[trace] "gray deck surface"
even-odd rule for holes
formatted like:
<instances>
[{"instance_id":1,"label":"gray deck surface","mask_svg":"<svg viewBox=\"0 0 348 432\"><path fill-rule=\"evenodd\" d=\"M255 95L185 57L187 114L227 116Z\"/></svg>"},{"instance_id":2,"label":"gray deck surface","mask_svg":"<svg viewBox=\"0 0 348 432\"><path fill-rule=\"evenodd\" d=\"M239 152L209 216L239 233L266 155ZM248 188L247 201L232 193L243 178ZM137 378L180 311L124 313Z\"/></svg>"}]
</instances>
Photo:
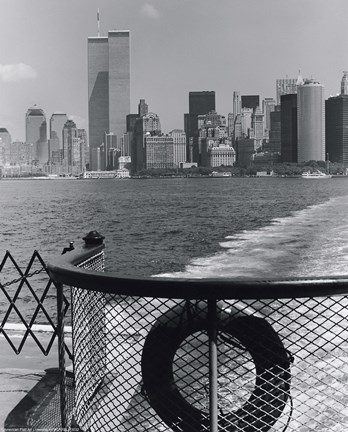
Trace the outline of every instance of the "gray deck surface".
<instances>
[{"instance_id":1,"label":"gray deck surface","mask_svg":"<svg viewBox=\"0 0 348 432\"><path fill-rule=\"evenodd\" d=\"M21 353L17 356L4 337L0 335L0 432L12 430L9 426L5 429L5 421L14 409L28 394L47 375L44 369L57 368L58 366L57 342L55 342L48 356L44 355L33 340L29 337L25 344ZM42 388L36 391L35 398L45 398L48 387L42 386ZM13 430L22 430L14 425Z\"/></svg>"}]
</instances>

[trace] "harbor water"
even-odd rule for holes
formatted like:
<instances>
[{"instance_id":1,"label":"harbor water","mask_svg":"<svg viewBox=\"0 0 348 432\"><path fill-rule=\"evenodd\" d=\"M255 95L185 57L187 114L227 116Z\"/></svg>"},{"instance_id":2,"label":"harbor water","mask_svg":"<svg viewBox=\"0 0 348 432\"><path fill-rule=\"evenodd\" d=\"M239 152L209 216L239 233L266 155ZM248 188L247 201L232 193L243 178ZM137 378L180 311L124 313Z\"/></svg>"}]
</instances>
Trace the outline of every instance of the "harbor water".
<instances>
[{"instance_id":1,"label":"harbor water","mask_svg":"<svg viewBox=\"0 0 348 432\"><path fill-rule=\"evenodd\" d=\"M0 180L0 257L8 249L20 265L25 268L34 250L38 250L45 261L60 254L70 241L82 244L82 237L93 229L105 236L106 269L126 275L185 277L278 278L300 276L317 276L346 275L348 267L348 177L309 181L298 178L191 178L131 180Z\"/></svg>"}]
</instances>

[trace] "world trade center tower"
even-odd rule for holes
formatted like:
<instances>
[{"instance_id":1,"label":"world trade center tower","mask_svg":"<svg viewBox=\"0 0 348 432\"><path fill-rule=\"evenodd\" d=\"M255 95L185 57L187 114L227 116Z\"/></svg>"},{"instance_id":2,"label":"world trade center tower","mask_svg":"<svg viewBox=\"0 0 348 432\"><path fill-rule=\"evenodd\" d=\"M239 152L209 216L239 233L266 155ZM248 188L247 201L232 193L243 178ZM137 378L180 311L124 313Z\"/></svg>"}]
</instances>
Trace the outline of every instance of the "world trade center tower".
<instances>
[{"instance_id":1,"label":"world trade center tower","mask_svg":"<svg viewBox=\"0 0 348 432\"><path fill-rule=\"evenodd\" d=\"M89 129L90 163L90 170L98 170L98 148L103 144L105 132L116 135L117 143L120 143L122 134L126 132L126 117L130 112L130 31L109 31L107 37L88 37L88 92L89 98L88 107Z\"/></svg>"}]
</instances>

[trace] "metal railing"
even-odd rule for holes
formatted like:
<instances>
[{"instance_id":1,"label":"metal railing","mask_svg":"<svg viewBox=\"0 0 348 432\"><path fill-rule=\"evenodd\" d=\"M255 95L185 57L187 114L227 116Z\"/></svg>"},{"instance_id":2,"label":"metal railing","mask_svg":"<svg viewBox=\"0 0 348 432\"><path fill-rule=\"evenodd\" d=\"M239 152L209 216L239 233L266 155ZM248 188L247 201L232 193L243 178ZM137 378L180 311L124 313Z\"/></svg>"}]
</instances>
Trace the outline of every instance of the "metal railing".
<instances>
[{"instance_id":1,"label":"metal railing","mask_svg":"<svg viewBox=\"0 0 348 432\"><path fill-rule=\"evenodd\" d=\"M72 285L72 315L75 392L74 424L84 431L173 431L177 432L220 431L264 432L269 431L345 431L348 425L348 279L344 277L261 281L251 280L139 278L123 277L114 273L104 272L103 238L94 232L80 251L74 251L48 264L48 272L56 284Z\"/></svg>"}]
</instances>

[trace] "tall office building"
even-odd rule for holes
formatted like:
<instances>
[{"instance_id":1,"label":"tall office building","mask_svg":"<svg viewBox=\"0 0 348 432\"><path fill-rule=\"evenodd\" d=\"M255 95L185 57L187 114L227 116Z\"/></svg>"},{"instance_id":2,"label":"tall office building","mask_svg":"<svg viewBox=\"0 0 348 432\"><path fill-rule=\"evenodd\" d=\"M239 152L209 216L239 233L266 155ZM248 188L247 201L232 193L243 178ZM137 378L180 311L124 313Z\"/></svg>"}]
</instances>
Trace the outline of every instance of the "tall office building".
<instances>
[{"instance_id":1,"label":"tall office building","mask_svg":"<svg viewBox=\"0 0 348 432\"><path fill-rule=\"evenodd\" d=\"M281 162L290 162L297 163L297 94L288 94L281 96L281 122Z\"/></svg>"},{"instance_id":2,"label":"tall office building","mask_svg":"<svg viewBox=\"0 0 348 432\"><path fill-rule=\"evenodd\" d=\"M59 149L63 149L62 140L62 135L63 129L65 124L68 120L67 114L63 113L53 113L50 119L50 139L54 138L59 140Z\"/></svg>"},{"instance_id":3,"label":"tall office building","mask_svg":"<svg viewBox=\"0 0 348 432\"><path fill-rule=\"evenodd\" d=\"M299 162L314 160L325 160L325 109L324 88L317 80L311 79L305 81L303 85L299 85L297 91L297 103L298 147L297 157Z\"/></svg>"},{"instance_id":4,"label":"tall office building","mask_svg":"<svg viewBox=\"0 0 348 432\"><path fill-rule=\"evenodd\" d=\"M102 144L105 132L115 134L118 141L126 131L126 117L130 112L130 31L109 31L107 37L88 37L88 83L89 105L89 136L90 158L90 166L92 170L98 169L97 148Z\"/></svg>"},{"instance_id":5,"label":"tall office building","mask_svg":"<svg viewBox=\"0 0 348 432\"><path fill-rule=\"evenodd\" d=\"M348 71L344 71L343 74L344 74L341 81L341 94L348 94Z\"/></svg>"},{"instance_id":6,"label":"tall office building","mask_svg":"<svg viewBox=\"0 0 348 432\"><path fill-rule=\"evenodd\" d=\"M62 140L64 124L69 120L65 113L53 113L50 119L50 137L48 145L49 149L49 161L56 164L61 163L62 159L63 147L63 140Z\"/></svg>"},{"instance_id":7,"label":"tall office building","mask_svg":"<svg viewBox=\"0 0 348 432\"><path fill-rule=\"evenodd\" d=\"M185 162L186 160L186 134L183 130L179 129L173 129L168 135L173 138L173 161L174 167L179 167L181 162Z\"/></svg>"},{"instance_id":8,"label":"tall office building","mask_svg":"<svg viewBox=\"0 0 348 432\"><path fill-rule=\"evenodd\" d=\"M251 108L242 108L240 117L241 125L241 136L250 138L250 134L252 126L252 121L253 109Z\"/></svg>"},{"instance_id":9,"label":"tall office building","mask_svg":"<svg viewBox=\"0 0 348 432\"><path fill-rule=\"evenodd\" d=\"M87 136L87 131L84 129L78 129L78 138L80 139L82 148L84 152L84 162L83 167L85 167L88 163L89 165L89 148Z\"/></svg>"},{"instance_id":10,"label":"tall office building","mask_svg":"<svg viewBox=\"0 0 348 432\"><path fill-rule=\"evenodd\" d=\"M265 98L263 101L263 112L264 116L265 124L264 126L266 131L269 131L270 129L270 113L274 111L275 109L275 100L272 98Z\"/></svg>"},{"instance_id":11,"label":"tall office building","mask_svg":"<svg viewBox=\"0 0 348 432\"><path fill-rule=\"evenodd\" d=\"M33 156L35 161L40 165L42 165L48 162L48 153L47 130L47 124L45 115L43 110L36 105L32 106L34 107L29 108L26 114L25 124L26 128L26 143L33 145Z\"/></svg>"},{"instance_id":12,"label":"tall office building","mask_svg":"<svg viewBox=\"0 0 348 432\"><path fill-rule=\"evenodd\" d=\"M146 158L145 167L146 169L157 168L174 168L174 140L172 136L162 135L151 135L149 131L145 136Z\"/></svg>"},{"instance_id":13,"label":"tall office building","mask_svg":"<svg viewBox=\"0 0 348 432\"><path fill-rule=\"evenodd\" d=\"M228 135L228 136L232 137L233 136L234 126L234 117L233 113L228 113L227 121Z\"/></svg>"},{"instance_id":14,"label":"tall office building","mask_svg":"<svg viewBox=\"0 0 348 432\"><path fill-rule=\"evenodd\" d=\"M332 97L325 101L325 113L326 135L326 152L330 161L333 162L348 164L348 94L342 94L336 97Z\"/></svg>"},{"instance_id":15,"label":"tall office building","mask_svg":"<svg viewBox=\"0 0 348 432\"><path fill-rule=\"evenodd\" d=\"M234 118L239 114L241 114L241 96L239 91L234 91L233 94L233 114Z\"/></svg>"},{"instance_id":16,"label":"tall office building","mask_svg":"<svg viewBox=\"0 0 348 432\"><path fill-rule=\"evenodd\" d=\"M63 158L65 170L66 173L73 173L71 168L76 159L75 156L75 149L77 145L76 141L78 138L78 131L75 122L72 120L68 120L65 124L63 128L62 134L63 154Z\"/></svg>"},{"instance_id":17,"label":"tall office building","mask_svg":"<svg viewBox=\"0 0 348 432\"><path fill-rule=\"evenodd\" d=\"M148 114L148 105L145 103L145 99L140 99L140 101L138 105L138 116L141 117L142 117Z\"/></svg>"},{"instance_id":18,"label":"tall office building","mask_svg":"<svg viewBox=\"0 0 348 432\"><path fill-rule=\"evenodd\" d=\"M255 139L257 143L257 147L261 147L264 137L264 115L259 106L258 105L252 115L252 123L251 138Z\"/></svg>"},{"instance_id":19,"label":"tall office building","mask_svg":"<svg viewBox=\"0 0 348 432\"><path fill-rule=\"evenodd\" d=\"M203 115L215 110L215 91L199 91L197 92L189 92L189 112L188 123L187 146L187 159L191 162L198 162L199 155L198 142L198 115ZM193 148L190 150L190 141L192 143Z\"/></svg>"},{"instance_id":20,"label":"tall office building","mask_svg":"<svg viewBox=\"0 0 348 432\"><path fill-rule=\"evenodd\" d=\"M0 128L0 166L3 166L7 164L10 164L11 140L11 136L7 129L5 128Z\"/></svg>"},{"instance_id":21,"label":"tall office building","mask_svg":"<svg viewBox=\"0 0 348 432\"><path fill-rule=\"evenodd\" d=\"M83 130L77 128L75 122L72 120L68 120L65 124L63 130L63 160L65 173L68 173L72 175L80 175L85 167L85 142L80 138L84 136Z\"/></svg>"},{"instance_id":22,"label":"tall office building","mask_svg":"<svg viewBox=\"0 0 348 432\"><path fill-rule=\"evenodd\" d=\"M151 112L146 115L136 120L134 128L132 146L132 152L131 156L132 170L133 173L140 170L144 169L146 166L146 162L147 158L146 153L146 136L148 132L151 135L155 135L159 136L161 133L161 126L159 116L156 114Z\"/></svg>"},{"instance_id":23,"label":"tall office building","mask_svg":"<svg viewBox=\"0 0 348 432\"><path fill-rule=\"evenodd\" d=\"M276 106L274 111L270 113L270 124L269 139L268 146L266 146L266 150L267 150L272 153L280 153L281 149L281 115L280 106Z\"/></svg>"},{"instance_id":24,"label":"tall office building","mask_svg":"<svg viewBox=\"0 0 348 432\"><path fill-rule=\"evenodd\" d=\"M241 108L249 108L253 109L254 112L259 105L260 107L260 96L258 95L242 95L241 98Z\"/></svg>"},{"instance_id":25,"label":"tall office building","mask_svg":"<svg viewBox=\"0 0 348 432\"><path fill-rule=\"evenodd\" d=\"M285 94L293 94L297 93L297 85L298 79L296 78L286 78L284 79L277 79L276 82L276 104L280 106L281 100L281 96Z\"/></svg>"}]
</instances>

